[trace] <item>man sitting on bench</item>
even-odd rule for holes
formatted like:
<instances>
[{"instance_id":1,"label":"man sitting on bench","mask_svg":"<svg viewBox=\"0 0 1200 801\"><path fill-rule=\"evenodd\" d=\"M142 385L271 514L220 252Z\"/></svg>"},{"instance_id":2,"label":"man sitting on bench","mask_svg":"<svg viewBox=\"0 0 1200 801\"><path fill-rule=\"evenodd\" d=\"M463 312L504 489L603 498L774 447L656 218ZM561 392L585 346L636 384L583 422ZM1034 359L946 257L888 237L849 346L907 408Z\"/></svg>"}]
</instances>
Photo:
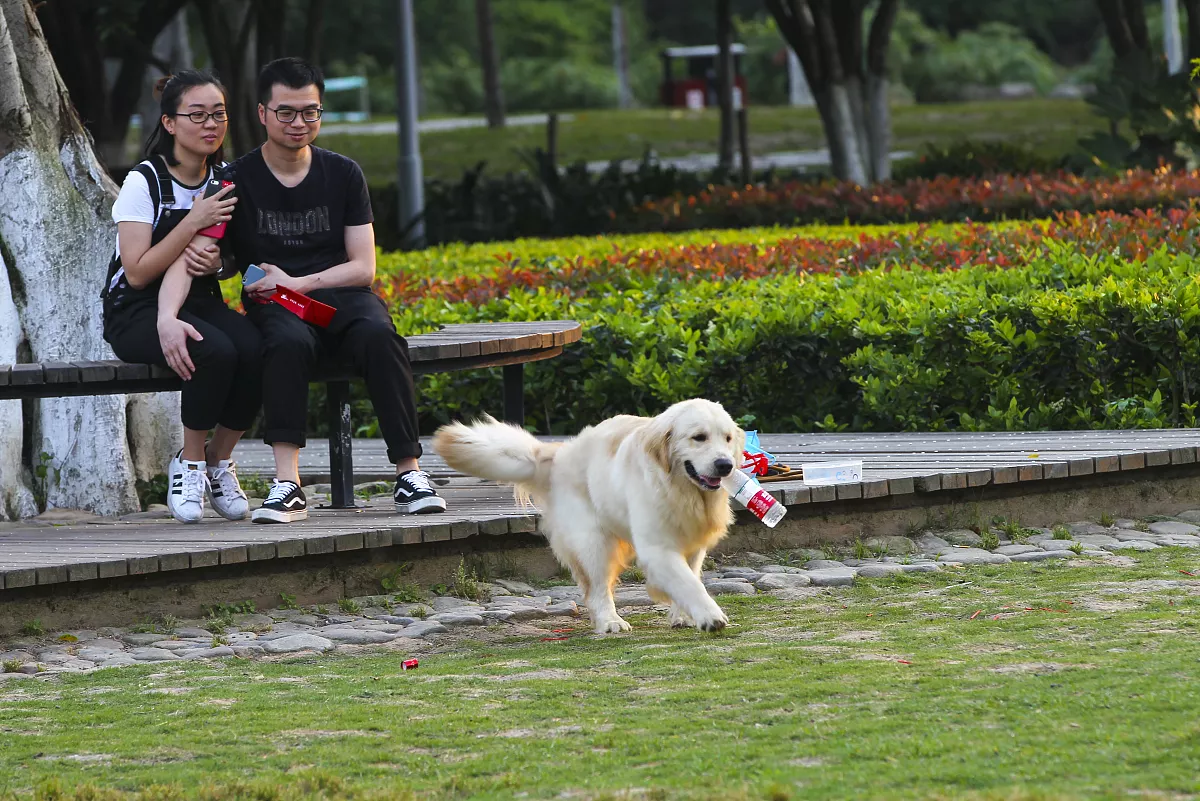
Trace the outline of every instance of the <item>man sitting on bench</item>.
<instances>
[{"instance_id":1,"label":"man sitting on bench","mask_svg":"<svg viewBox=\"0 0 1200 801\"><path fill-rule=\"evenodd\" d=\"M283 58L265 65L258 78L259 116L268 141L232 164L240 199L233 224L233 249L242 271L257 263L266 276L246 286L243 301L249 317L260 329L264 342L263 401L266 443L273 446L277 477L267 500L251 517L257 523L285 523L307 518L307 507L298 472L299 449L305 446L308 388L311 371L322 356L352 367L364 379L388 449L388 459L398 466L393 500L399 513L442 512L446 507L417 463L423 451L419 442L414 382L405 339L398 335L385 304L371 289L376 268L372 210L362 169L351 159L311 145L320 129L324 83L320 70L297 58ZM278 304L263 302L280 288L298 291L338 310L327 328L317 328Z\"/></svg>"}]
</instances>

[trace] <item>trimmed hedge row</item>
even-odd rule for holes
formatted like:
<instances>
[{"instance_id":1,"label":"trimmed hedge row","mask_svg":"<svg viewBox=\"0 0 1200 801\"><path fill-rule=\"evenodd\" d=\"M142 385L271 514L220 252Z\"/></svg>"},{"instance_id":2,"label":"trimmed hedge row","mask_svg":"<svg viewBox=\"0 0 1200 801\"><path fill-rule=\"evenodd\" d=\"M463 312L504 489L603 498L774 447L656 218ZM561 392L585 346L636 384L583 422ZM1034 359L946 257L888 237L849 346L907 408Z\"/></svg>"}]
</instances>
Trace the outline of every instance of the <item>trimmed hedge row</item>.
<instances>
[{"instance_id":1,"label":"trimmed hedge row","mask_svg":"<svg viewBox=\"0 0 1200 801\"><path fill-rule=\"evenodd\" d=\"M1084 251L1079 245L1050 243L1020 267L969 266L938 272L915 266L848 274L788 274L750 280L677 282L633 274L623 292L598 291L576 295L563 291L516 289L479 305L432 298L392 311L401 330L416 332L446 322L572 318L584 323L584 340L558 359L528 367L526 400L530 423L542 432L569 433L616 413L653 414L678 399L699 395L722 401L732 413L765 430L990 430L1116 428L1194 425L1200 357L1200 290L1194 254L1156 250L1139 259ZM445 420L496 410L501 394L500 375L480 372L423 377L420 387L421 429L428 431Z\"/></svg>"}]
</instances>

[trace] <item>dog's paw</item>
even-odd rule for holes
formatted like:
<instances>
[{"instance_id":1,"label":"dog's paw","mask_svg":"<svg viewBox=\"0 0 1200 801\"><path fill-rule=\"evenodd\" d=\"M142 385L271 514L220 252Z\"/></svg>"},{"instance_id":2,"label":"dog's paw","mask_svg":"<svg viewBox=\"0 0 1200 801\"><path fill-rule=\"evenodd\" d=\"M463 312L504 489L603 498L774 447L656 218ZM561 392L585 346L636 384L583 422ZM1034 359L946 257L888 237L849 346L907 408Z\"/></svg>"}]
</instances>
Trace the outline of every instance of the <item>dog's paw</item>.
<instances>
[{"instance_id":1,"label":"dog's paw","mask_svg":"<svg viewBox=\"0 0 1200 801\"><path fill-rule=\"evenodd\" d=\"M680 609L676 604L672 604L668 617L669 625L673 628L687 628L691 627L695 624L690 617Z\"/></svg>"},{"instance_id":2,"label":"dog's paw","mask_svg":"<svg viewBox=\"0 0 1200 801\"><path fill-rule=\"evenodd\" d=\"M632 627L623 619L619 617L611 620L598 622L595 627L595 632L598 634L619 633L625 631L631 631Z\"/></svg>"},{"instance_id":3,"label":"dog's paw","mask_svg":"<svg viewBox=\"0 0 1200 801\"><path fill-rule=\"evenodd\" d=\"M723 612L719 614L705 618L696 621L696 628L702 631L711 632L719 631L725 628L728 623L728 618Z\"/></svg>"}]
</instances>

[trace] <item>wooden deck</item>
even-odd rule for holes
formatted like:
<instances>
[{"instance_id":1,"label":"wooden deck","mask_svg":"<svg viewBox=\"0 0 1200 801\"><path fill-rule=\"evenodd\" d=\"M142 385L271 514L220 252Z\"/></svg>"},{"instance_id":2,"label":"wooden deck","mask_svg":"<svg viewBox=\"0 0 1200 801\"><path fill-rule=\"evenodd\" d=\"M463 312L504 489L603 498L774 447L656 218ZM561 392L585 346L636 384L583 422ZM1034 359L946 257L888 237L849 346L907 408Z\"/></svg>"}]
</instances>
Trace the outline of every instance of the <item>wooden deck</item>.
<instances>
[{"instance_id":1,"label":"wooden deck","mask_svg":"<svg viewBox=\"0 0 1200 801\"><path fill-rule=\"evenodd\" d=\"M428 449L422 465L431 472L449 503L449 514L405 518L392 513L389 503L375 503L356 510L313 509L307 521L287 526L257 526L247 522L232 523L213 517L191 527L143 514L65 524L48 519L0 525L0 600L4 590L233 565L349 551L442 542L483 535L494 536L537 531L537 513L516 507L508 489L453 473ZM852 505L890 496L914 496L999 485L1036 492L1051 486L1067 487L1097 474L1113 473L1128 481L1154 480L1151 471L1195 464L1200 453L1200 429L1011 433L922 433L762 435L763 446L789 465L847 457L863 459L863 482L833 486L809 486L801 482L767 483L768 490L790 507L839 501ZM381 440L357 440L354 447L357 480L390 475ZM327 479L328 443L314 440L302 453L301 471L307 484ZM271 473L270 450L258 443L245 443L237 453L242 473Z\"/></svg>"}]
</instances>

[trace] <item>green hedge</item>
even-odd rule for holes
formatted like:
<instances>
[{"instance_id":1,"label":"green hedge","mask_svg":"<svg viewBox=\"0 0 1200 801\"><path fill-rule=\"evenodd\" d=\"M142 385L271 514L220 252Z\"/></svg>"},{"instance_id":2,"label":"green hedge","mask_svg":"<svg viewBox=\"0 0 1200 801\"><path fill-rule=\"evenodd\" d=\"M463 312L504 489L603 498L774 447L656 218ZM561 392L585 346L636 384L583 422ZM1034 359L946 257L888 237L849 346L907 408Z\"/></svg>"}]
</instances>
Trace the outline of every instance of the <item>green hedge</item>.
<instances>
[{"instance_id":1,"label":"green hedge","mask_svg":"<svg viewBox=\"0 0 1200 801\"><path fill-rule=\"evenodd\" d=\"M723 402L737 418L751 414L753 425L769 431L854 430L997 430L1114 428L1194 425L1200 355L1200 298L1194 257L1159 250L1140 262L1079 253L1073 246L1049 246L1049 252L1018 268L970 267L938 273L921 269L872 270L855 275L802 274L732 282L670 282L648 275L636 289L571 298L548 290L520 291L478 306L432 300L392 312L402 331L421 331L449 322L572 318L584 323L584 339L558 359L528 366L526 402L530 425L542 432L569 433L616 413L652 414L681 399L699 395ZM501 381L499 370L425 376L419 386L422 430L427 432L446 420L500 409Z\"/></svg>"}]
</instances>

